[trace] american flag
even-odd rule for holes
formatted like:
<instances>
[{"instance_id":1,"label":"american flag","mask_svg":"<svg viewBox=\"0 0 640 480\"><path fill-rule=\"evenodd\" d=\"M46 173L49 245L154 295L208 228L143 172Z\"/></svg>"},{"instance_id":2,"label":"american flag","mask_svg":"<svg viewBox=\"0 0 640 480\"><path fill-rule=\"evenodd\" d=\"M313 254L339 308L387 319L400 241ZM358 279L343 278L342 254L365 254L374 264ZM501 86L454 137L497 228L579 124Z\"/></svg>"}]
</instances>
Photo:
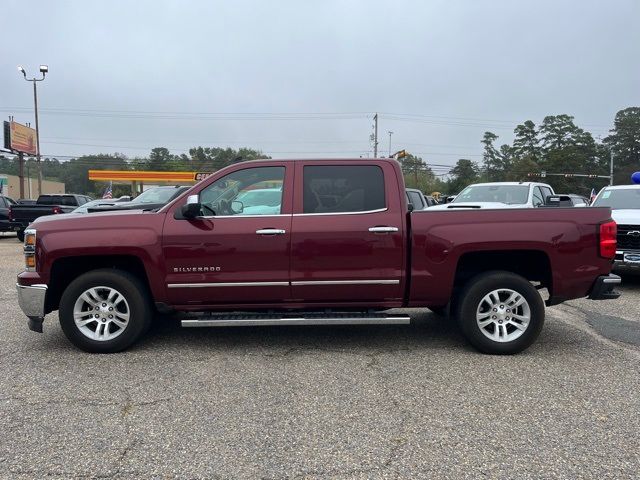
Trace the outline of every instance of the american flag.
<instances>
[{"instance_id":1,"label":"american flag","mask_svg":"<svg viewBox=\"0 0 640 480\"><path fill-rule=\"evenodd\" d=\"M105 191L102 198L105 199L111 199L113 198L112 189L112 183L111 181L105 190Z\"/></svg>"},{"instance_id":2,"label":"american flag","mask_svg":"<svg viewBox=\"0 0 640 480\"><path fill-rule=\"evenodd\" d=\"M590 203L593 203L597 195L595 191L596 190L592 188L590 195Z\"/></svg>"}]
</instances>

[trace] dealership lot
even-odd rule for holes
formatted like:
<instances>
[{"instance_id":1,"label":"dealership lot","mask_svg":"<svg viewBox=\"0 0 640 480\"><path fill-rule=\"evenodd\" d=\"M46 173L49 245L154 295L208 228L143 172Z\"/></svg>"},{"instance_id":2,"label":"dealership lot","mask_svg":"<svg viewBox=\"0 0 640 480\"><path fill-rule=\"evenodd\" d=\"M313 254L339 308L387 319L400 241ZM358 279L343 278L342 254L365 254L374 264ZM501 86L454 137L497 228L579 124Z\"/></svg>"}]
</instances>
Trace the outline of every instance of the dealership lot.
<instances>
[{"instance_id":1,"label":"dealership lot","mask_svg":"<svg viewBox=\"0 0 640 480\"><path fill-rule=\"evenodd\" d=\"M640 299L640 275L624 275L623 298L612 302L574 301L548 310L546 327L537 343L521 355L509 357L483 356L470 349L450 322L427 311L411 311L414 322L409 326L187 329L163 320L136 347L117 355L90 355L73 348L60 331L55 314L46 319L42 336L29 331L15 299L15 275L21 270L21 247L13 236L0 237L0 478L136 478L140 477L181 478L637 478L640 462L637 444L640 437L640 325L637 312Z\"/></svg>"}]
</instances>

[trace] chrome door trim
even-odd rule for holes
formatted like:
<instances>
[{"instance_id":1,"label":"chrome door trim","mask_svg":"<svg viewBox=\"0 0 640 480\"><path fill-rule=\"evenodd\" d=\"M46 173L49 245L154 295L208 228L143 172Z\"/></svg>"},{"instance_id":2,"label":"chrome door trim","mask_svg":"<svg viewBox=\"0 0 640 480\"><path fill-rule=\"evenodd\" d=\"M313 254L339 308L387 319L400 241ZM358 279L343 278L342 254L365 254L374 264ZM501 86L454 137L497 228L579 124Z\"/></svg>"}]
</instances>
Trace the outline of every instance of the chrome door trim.
<instances>
[{"instance_id":1,"label":"chrome door trim","mask_svg":"<svg viewBox=\"0 0 640 480\"><path fill-rule=\"evenodd\" d=\"M379 209L365 211L353 212L331 212L309 213L297 213L293 214L294 217L315 216L338 215L359 215L377 213L388 211L387 207Z\"/></svg>"},{"instance_id":2,"label":"chrome door trim","mask_svg":"<svg viewBox=\"0 0 640 480\"><path fill-rule=\"evenodd\" d=\"M301 281L292 281L291 284L293 286L313 286L336 285L387 285L398 284L401 282L398 280L393 280L377 279L375 280L345 280Z\"/></svg>"},{"instance_id":3,"label":"chrome door trim","mask_svg":"<svg viewBox=\"0 0 640 480\"><path fill-rule=\"evenodd\" d=\"M203 283L173 283L167 284L168 288L199 288L222 287L254 287L277 286L289 286L289 282L225 282Z\"/></svg>"},{"instance_id":4,"label":"chrome door trim","mask_svg":"<svg viewBox=\"0 0 640 480\"><path fill-rule=\"evenodd\" d=\"M262 229L256 230L256 234L261 235L281 235L286 233L286 230L282 229L270 228L266 228Z\"/></svg>"},{"instance_id":5,"label":"chrome door trim","mask_svg":"<svg viewBox=\"0 0 640 480\"><path fill-rule=\"evenodd\" d=\"M293 214L281 214L259 215L245 215L240 214L236 215L230 215L208 216L198 216L194 219L206 220L215 219L238 218L268 218L287 217L291 217Z\"/></svg>"}]
</instances>

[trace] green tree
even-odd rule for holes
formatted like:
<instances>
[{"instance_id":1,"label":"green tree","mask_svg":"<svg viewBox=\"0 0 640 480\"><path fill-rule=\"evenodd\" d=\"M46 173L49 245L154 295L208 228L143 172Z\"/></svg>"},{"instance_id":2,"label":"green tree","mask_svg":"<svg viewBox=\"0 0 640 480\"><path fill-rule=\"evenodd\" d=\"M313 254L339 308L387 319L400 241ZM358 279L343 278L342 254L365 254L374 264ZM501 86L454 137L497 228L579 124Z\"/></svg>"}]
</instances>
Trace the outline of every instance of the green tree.
<instances>
[{"instance_id":1,"label":"green tree","mask_svg":"<svg viewBox=\"0 0 640 480\"><path fill-rule=\"evenodd\" d=\"M536 162L540 156L540 147L535 124L530 119L521 124L517 125L514 131L515 136L512 150L514 157L521 158L527 158L532 161Z\"/></svg>"},{"instance_id":2,"label":"green tree","mask_svg":"<svg viewBox=\"0 0 640 480\"><path fill-rule=\"evenodd\" d=\"M502 181L505 173L505 167L504 160L499 151L495 148L494 143L498 138L498 136L492 132L486 131L481 142L484 146L483 157L483 169L486 175L487 181Z\"/></svg>"},{"instance_id":3,"label":"green tree","mask_svg":"<svg viewBox=\"0 0 640 480\"><path fill-rule=\"evenodd\" d=\"M447 184L448 193L453 194L457 194L470 184L477 183L479 180L480 169L477 163L467 159L460 159L450 171L450 178Z\"/></svg>"},{"instance_id":4,"label":"green tree","mask_svg":"<svg viewBox=\"0 0 640 480\"><path fill-rule=\"evenodd\" d=\"M601 159L603 164L608 164L608 153L612 152L614 160L614 183L619 184L626 184L630 182L630 175L634 172L640 170L640 107L630 107L617 112L614 121L614 127L611 131L611 134L605 138L603 142L607 149L604 153L605 158Z\"/></svg>"}]
</instances>

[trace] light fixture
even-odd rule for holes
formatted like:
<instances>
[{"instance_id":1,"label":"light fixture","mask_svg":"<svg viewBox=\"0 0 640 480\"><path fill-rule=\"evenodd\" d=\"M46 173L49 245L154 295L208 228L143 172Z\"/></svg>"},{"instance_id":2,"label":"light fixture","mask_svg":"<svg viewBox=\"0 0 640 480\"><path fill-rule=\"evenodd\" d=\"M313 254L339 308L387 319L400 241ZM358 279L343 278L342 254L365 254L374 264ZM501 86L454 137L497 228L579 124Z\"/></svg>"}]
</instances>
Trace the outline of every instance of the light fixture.
<instances>
[{"instance_id":1,"label":"light fixture","mask_svg":"<svg viewBox=\"0 0 640 480\"><path fill-rule=\"evenodd\" d=\"M48 71L48 66L46 65L40 65L40 67L39 68L41 73L47 73Z\"/></svg>"}]
</instances>

